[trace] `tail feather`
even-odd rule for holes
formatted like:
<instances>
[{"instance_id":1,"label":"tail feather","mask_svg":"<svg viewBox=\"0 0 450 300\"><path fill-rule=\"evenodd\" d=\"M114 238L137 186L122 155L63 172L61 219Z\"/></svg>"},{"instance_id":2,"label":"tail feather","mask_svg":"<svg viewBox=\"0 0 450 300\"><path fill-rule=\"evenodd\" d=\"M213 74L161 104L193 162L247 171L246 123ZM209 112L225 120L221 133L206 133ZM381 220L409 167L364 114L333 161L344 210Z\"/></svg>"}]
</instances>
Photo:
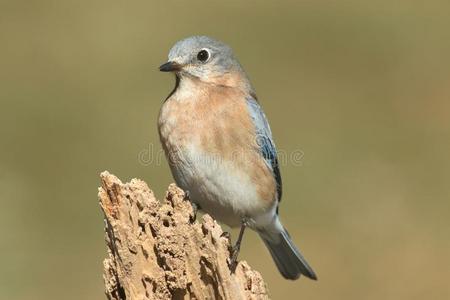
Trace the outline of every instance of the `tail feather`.
<instances>
[{"instance_id":1,"label":"tail feather","mask_svg":"<svg viewBox=\"0 0 450 300\"><path fill-rule=\"evenodd\" d=\"M317 277L315 273L292 241L287 231L283 228L282 232L276 233L270 233L270 237L267 233L260 232L260 235L268 249L276 265L283 277L293 280L298 279L301 274L313 280L317 280ZM275 237L274 235L279 235Z\"/></svg>"}]
</instances>

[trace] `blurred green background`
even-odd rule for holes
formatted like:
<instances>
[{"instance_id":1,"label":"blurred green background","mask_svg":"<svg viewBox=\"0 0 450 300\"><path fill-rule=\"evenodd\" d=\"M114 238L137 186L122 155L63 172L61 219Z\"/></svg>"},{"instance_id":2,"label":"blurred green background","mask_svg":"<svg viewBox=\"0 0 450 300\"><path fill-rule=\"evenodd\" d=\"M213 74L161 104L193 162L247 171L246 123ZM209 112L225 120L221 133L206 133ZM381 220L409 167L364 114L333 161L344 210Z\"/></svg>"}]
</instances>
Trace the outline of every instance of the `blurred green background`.
<instances>
[{"instance_id":1,"label":"blurred green background","mask_svg":"<svg viewBox=\"0 0 450 300\"><path fill-rule=\"evenodd\" d=\"M302 150L301 164L283 162L284 198L280 212L287 228L319 275L318 283L303 279L293 282L282 280L263 245L253 233L246 236L241 256L264 275L273 299L450 299L450 58L450 1L166 1L100 1L2 0L0 8L0 299L103 299L102 261L106 254L102 215L97 201L98 174L106 169L127 181L135 176L147 181L161 199L172 178L166 163L144 162L138 157L147 150L160 151L156 123L159 107L174 85L174 78L157 71L172 45L179 39L196 34L211 35L231 45L251 78L270 121L278 148L287 153Z\"/></svg>"}]
</instances>

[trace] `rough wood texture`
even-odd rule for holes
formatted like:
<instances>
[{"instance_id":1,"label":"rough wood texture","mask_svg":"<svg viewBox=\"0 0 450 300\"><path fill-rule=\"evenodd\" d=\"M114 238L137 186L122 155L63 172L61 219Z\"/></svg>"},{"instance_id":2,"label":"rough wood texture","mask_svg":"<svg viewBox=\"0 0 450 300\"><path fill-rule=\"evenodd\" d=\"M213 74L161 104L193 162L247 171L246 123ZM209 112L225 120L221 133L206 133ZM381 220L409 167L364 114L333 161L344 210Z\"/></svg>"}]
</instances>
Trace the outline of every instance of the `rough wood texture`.
<instances>
[{"instance_id":1,"label":"rough wood texture","mask_svg":"<svg viewBox=\"0 0 450 300\"><path fill-rule=\"evenodd\" d=\"M105 216L105 228L108 256L104 261L104 280L108 299L136 299L140 300L157 299L269 299L266 286L260 274L250 268L246 262L239 262L234 273L229 270L230 241L219 225L208 214L202 217L201 223L193 220L193 208L185 198L184 192L173 184L169 186L164 202L157 201L153 193L143 181L135 179L128 183L123 183L116 177L104 171L101 175L102 186L99 190L100 204Z\"/></svg>"}]
</instances>

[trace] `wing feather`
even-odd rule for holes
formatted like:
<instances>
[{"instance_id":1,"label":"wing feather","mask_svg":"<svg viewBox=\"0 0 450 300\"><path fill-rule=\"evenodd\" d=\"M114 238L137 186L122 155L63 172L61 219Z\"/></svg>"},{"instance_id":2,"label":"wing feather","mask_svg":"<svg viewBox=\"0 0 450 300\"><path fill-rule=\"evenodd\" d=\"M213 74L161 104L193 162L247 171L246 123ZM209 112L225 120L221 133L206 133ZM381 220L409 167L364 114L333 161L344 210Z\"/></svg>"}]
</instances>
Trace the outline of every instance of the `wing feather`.
<instances>
[{"instance_id":1,"label":"wing feather","mask_svg":"<svg viewBox=\"0 0 450 300\"><path fill-rule=\"evenodd\" d=\"M261 107L257 101L253 98L247 98L247 106L256 130L257 143L261 154L264 158L267 164L272 171L277 183L277 187L278 201L281 201L282 191L282 182L277 155L277 151L273 140L271 130L269 124L265 115Z\"/></svg>"}]
</instances>

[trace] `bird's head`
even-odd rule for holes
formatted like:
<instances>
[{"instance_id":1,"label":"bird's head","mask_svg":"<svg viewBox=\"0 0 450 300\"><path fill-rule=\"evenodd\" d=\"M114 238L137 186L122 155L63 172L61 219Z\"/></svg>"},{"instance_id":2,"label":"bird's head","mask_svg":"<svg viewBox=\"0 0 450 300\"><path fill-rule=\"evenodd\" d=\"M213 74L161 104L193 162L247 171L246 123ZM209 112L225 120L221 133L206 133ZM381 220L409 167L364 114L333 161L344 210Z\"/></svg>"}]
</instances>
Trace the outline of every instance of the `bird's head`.
<instances>
[{"instance_id":1,"label":"bird's head","mask_svg":"<svg viewBox=\"0 0 450 300\"><path fill-rule=\"evenodd\" d=\"M171 49L168 56L168 61L159 67L160 71L167 72L174 72L182 79L185 77L194 77L204 82L226 86L250 86L248 79L238 61L234 56L231 48L223 43L206 36L192 36L177 42Z\"/></svg>"}]
</instances>

